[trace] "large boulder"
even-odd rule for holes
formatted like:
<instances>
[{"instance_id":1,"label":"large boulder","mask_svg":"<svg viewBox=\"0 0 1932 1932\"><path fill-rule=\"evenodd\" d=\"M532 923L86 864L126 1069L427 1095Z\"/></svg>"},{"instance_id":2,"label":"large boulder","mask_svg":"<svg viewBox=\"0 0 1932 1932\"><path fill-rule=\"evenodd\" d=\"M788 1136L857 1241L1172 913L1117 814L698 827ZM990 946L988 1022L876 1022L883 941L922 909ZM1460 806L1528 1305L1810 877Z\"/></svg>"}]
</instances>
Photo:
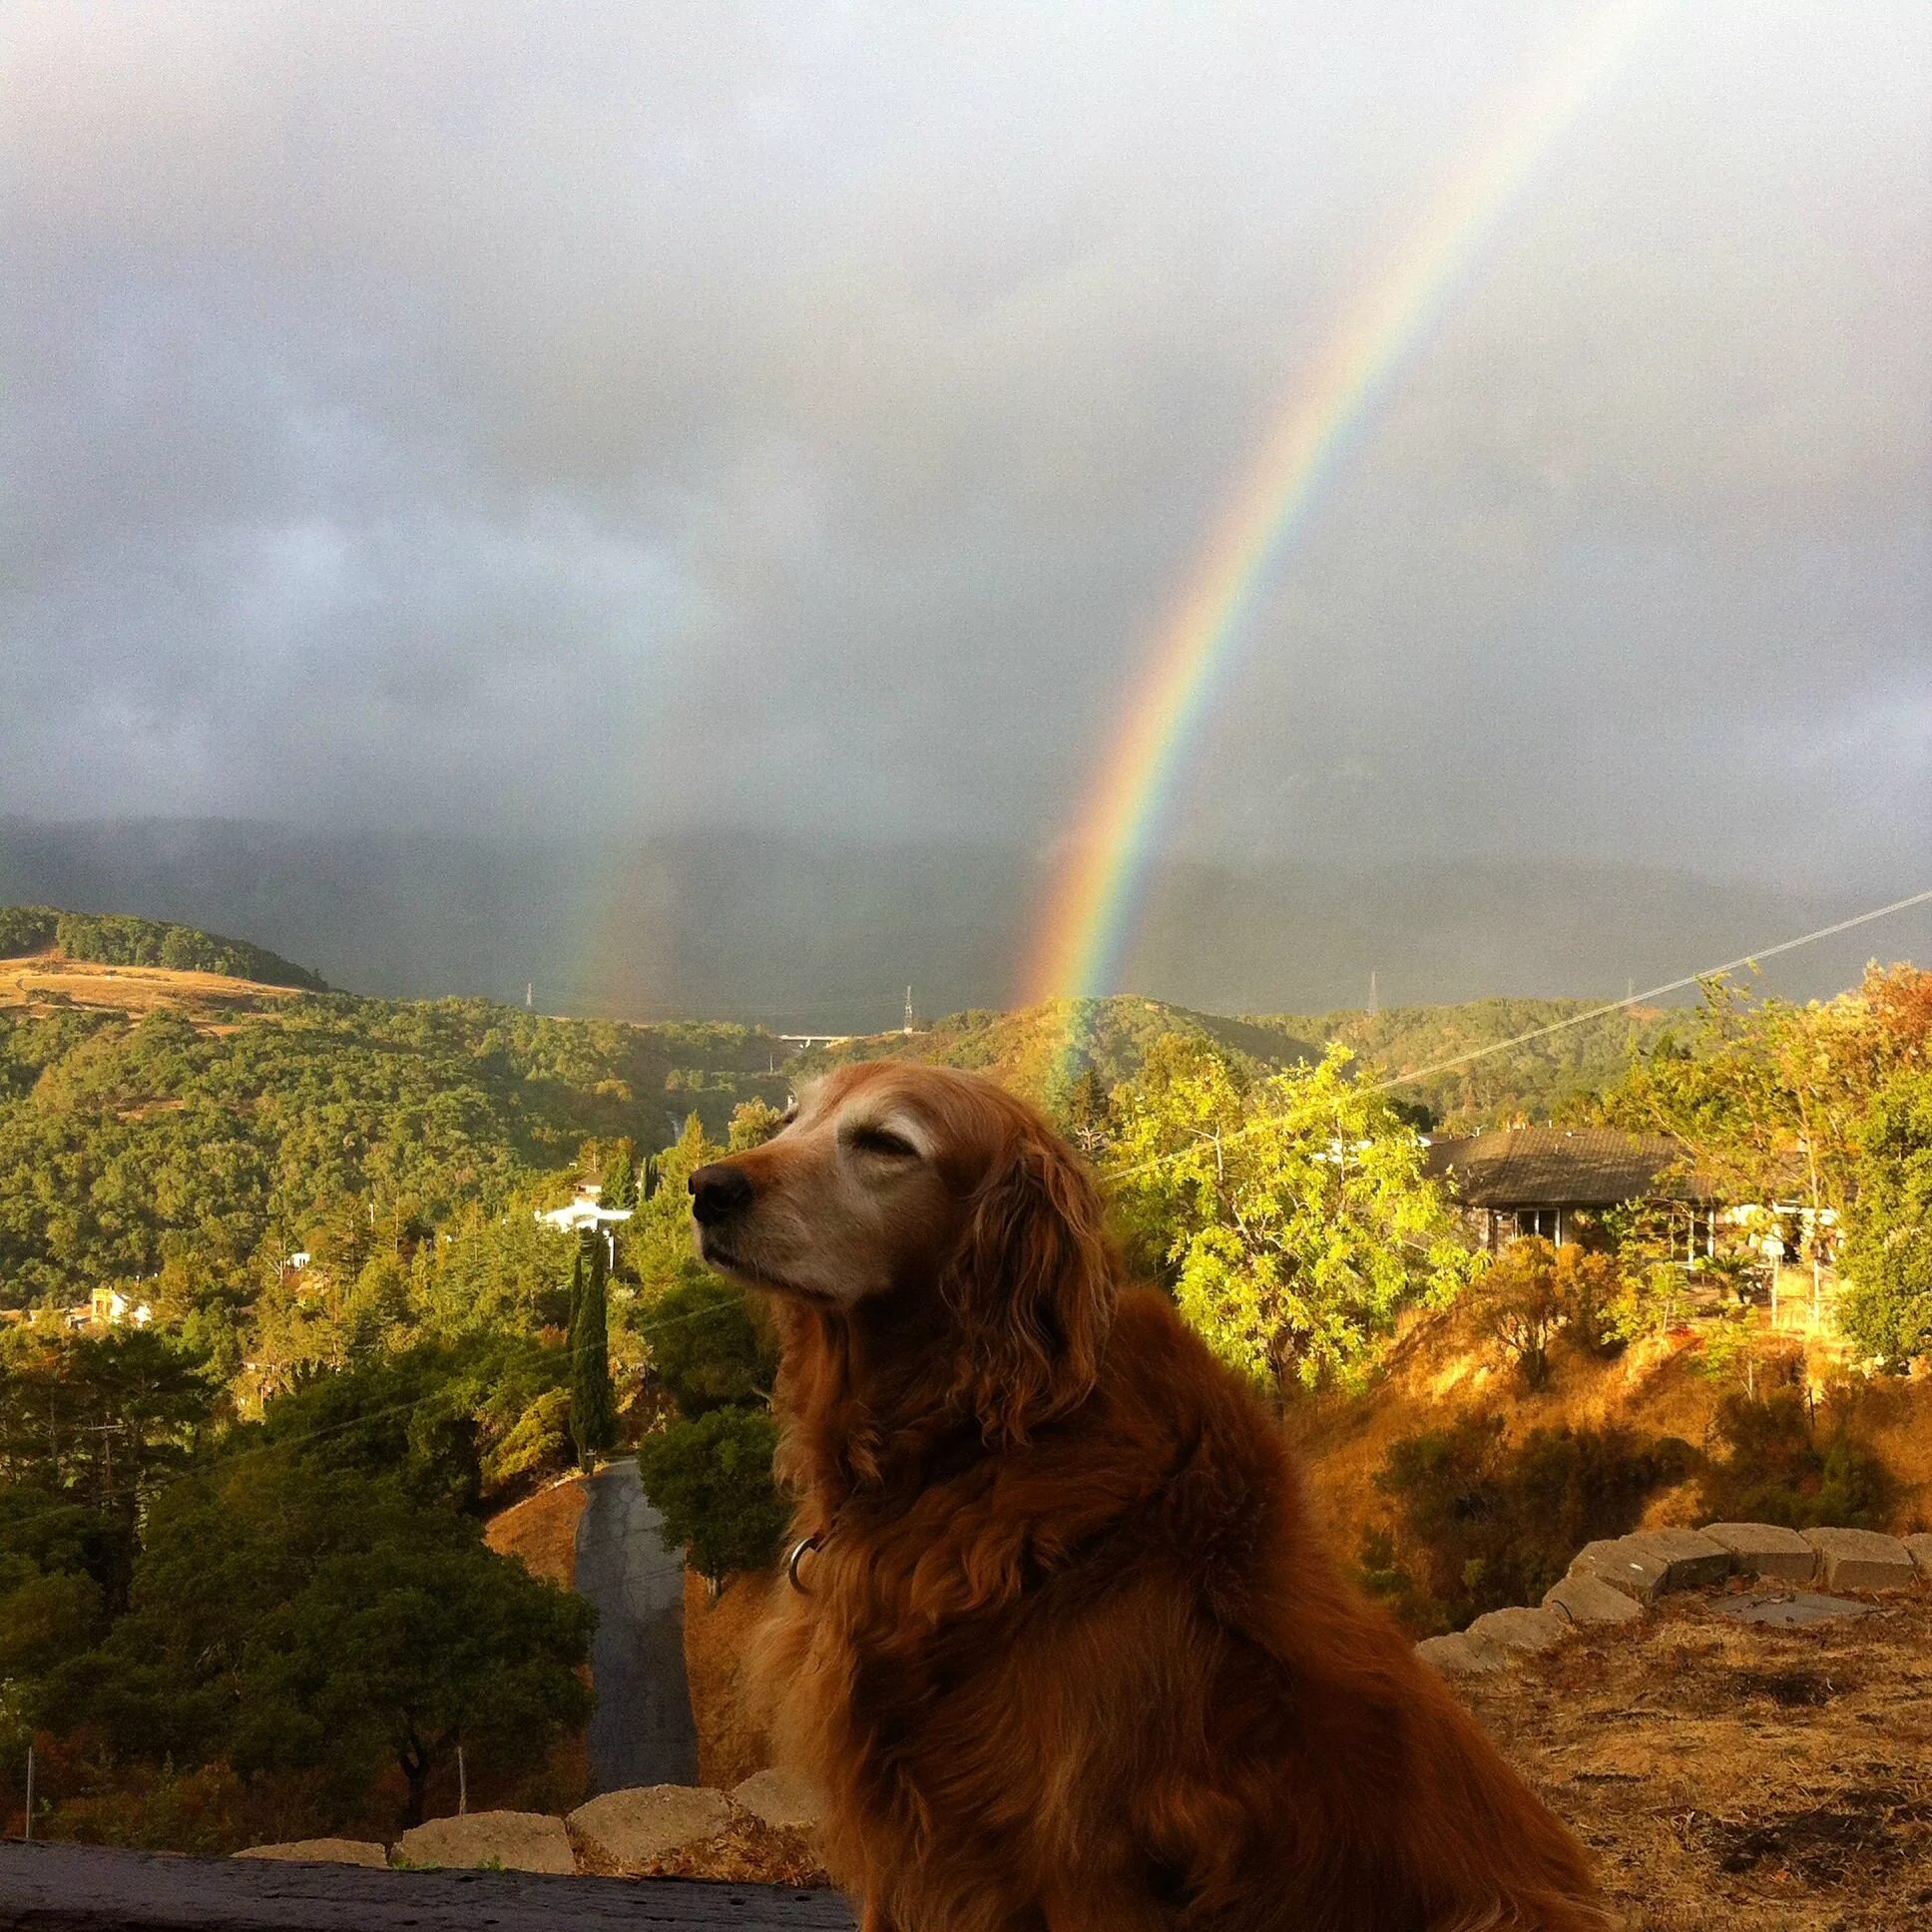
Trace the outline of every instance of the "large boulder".
<instances>
[{"instance_id":1,"label":"large boulder","mask_svg":"<svg viewBox=\"0 0 1932 1932\"><path fill-rule=\"evenodd\" d=\"M380 1843L332 1837L319 1838L264 1844L243 1849L233 1854L236 1858L298 1862L336 1863L386 1869L390 1860L386 1847Z\"/></svg>"},{"instance_id":2,"label":"large boulder","mask_svg":"<svg viewBox=\"0 0 1932 1932\"><path fill-rule=\"evenodd\" d=\"M1700 1533L1728 1550L1738 1571L1746 1575L1804 1584L1812 1580L1818 1567L1818 1554L1799 1532L1771 1524L1718 1522L1704 1525Z\"/></svg>"},{"instance_id":3,"label":"large boulder","mask_svg":"<svg viewBox=\"0 0 1932 1932\"><path fill-rule=\"evenodd\" d=\"M621 1789L590 1800L569 1815L570 1828L600 1866L623 1871L645 1869L688 1847L717 1837L732 1824L732 1803L724 1793L709 1788L666 1785Z\"/></svg>"},{"instance_id":4,"label":"large boulder","mask_svg":"<svg viewBox=\"0 0 1932 1932\"><path fill-rule=\"evenodd\" d=\"M1917 1576L1912 1557L1900 1539L1871 1531L1841 1528L1826 1528L1807 1531L1804 1536L1821 1560L1823 1581L1828 1589L1882 1591L1912 1587Z\"/></svg>"},{"instance_id":5,"label":"large boulder","mask_svg":"<svg viewBox=\"0 0 1932 1932\"><path fill-rule=\"evenodd\" d=\"M1686 1590L1720 1581L1729 1573L1732 1558L1723 1545L1693 1530L1660 1529L1589 1543L1570 1565L1569 1576L1595 1578L1646 1606L1663 1593Z\"/></svg>"},{"instance_id":6,"label":"large boulder","mask_svg":"<svg viewBox=\"0 0 1932 1932\"><path fill-rule=\"evenodd\" d=\"M1427 1639L1415 1646L1415 1655L1445 1676L1458 1676L1489 1674L1503 1669L1509 1658L1504 1651L1464 1632Z\"/></svg>"},{"instance_id":7,"label":"large boulder","mask_svg":"<svg viewBox=\"0 0 1932 1932\"><path fill-rule=\"evenodd\" d=\"M773 1828L810 1831L821 1825L824 1813L823 1798L814 1786L792 1773L775 1768L762 1770L740 1782L730 1793L731 1802Z\"/></svg>"},{"instance_id":8,"label":"large boulder","mask_svg":"<svg viewBox=\"0 0 1932 1932\"><path fill-rule=\"evenodd\" d=\"M491 1810L435 1819L404 1832L396 1848L396 1862L413 1866L459 1868L498 1867L502 1869L546 1873L574 1873L577 1867L568 1832L562 1818L530 1812Z\"/></svg>"},{"instance_id":9,"label":"large boulder","mask_svg":"<svg viewBox=\"0 0 1932 1932\"><path fill-rule=\"evenodd\" d=\"M1554 1649L1571 1635L1571 1624L1552 1610L1517 1607L1497 1610L1478 1617L1468 1626L1464 1635L1474 1643L1492 1645L1507 1653L1538 1653Z\"/></svg>"},{"instance_id":10,"label":"large boulder","mask_svg":"<svg viewBox=\"0 0 1932 1932\"><path fill-rule=\"evenodd\" d=\"M1558 1614L1578 1628L1623 1624L1642 1619L1642 1605L1623 1590L1606 1583L1594 1575L1572 1573L1547 1592L1542 1600L1544 1609Z\"/></svg>"},{"instance_id":11,"label":"large boulder","mask_svg":"<svg viewBox=\"0 0 1932 1932\"><path fill-rule=\"evenodd\" d=\"M1902 1541L1918 1573L1920 1581L1932 1585L1932 1532L1920 1532L1904 1537Z\"/></svg>"}]
</instances>

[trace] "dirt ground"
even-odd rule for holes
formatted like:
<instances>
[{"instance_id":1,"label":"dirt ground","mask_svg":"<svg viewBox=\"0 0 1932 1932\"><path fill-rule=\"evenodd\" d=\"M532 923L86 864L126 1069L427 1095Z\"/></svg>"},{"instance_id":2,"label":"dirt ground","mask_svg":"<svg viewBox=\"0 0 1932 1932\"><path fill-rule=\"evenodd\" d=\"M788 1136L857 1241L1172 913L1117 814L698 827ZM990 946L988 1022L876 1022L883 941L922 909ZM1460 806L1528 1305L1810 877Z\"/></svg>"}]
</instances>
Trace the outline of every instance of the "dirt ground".
<instances>
[{"instance_id":1,"label":"dirt ground","mask_svg":"<svg viewBox=\"0 0 1932 1932\"><path fill-rule=\"evenodd\" d=\"M749 1641L763 1619L773 1579L770 1575L742 1575L730 1579L717 1604L712 1603L702 1578L686 1573L685 1642L688 1681L699 1743L700 1780L704 1784L727 1789L768 1764L768 1746L763 1730L745 1706L745 1661Z\"/></svg>"},{"instance_id":2,"label":"dirt ground","mask_svg":"<svg viewBox=\"0 0 1932 1932\"><path fill-rule=\"evenodd\" d=\"M573 1584L577 1527L588 1501L588 1487L582 1478L573 1478L538 1493L500 1513L486 1525L485 1541L500 1554L517 1556L534 1575L568 1590Z\"/></svg>"},{"instance_id":3,"label":"dirt ground","mask_svg":"<svg viewBox=\"0 0 1932 1932\"><path fill-rule=\"evenodd\" d=\"M1633 1635L1588 1636L1497 1677L1462 1681L1460 1692L1512 1760L1593 1848L1606 1889L1631 1932L1708 1932L1712 1925L1762 1932L1878 1932L1932 1923L1932 1604L1891 1602L1867 1616L1795 1631L1740 1625L1715 1614L1708 1599L1678 1599Z\"/></svg>"}]
</instances>

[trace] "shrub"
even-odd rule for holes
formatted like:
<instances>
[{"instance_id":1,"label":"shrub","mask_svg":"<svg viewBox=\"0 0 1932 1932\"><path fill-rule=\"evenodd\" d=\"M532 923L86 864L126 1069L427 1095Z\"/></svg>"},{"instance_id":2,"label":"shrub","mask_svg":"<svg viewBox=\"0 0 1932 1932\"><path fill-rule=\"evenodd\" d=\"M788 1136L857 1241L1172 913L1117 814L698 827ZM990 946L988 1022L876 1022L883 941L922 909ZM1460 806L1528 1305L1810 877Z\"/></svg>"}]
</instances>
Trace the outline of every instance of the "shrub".
<instances>
[{"instance_id":1,"label":"shrub","mask_svg":"<svg viewBox=\"0 0 1932 1932\"><path fill-rule=\"evenodd\" d=\"M1397 1441L1375 1482L1395 1512L1393 1526L1364 1538L1361 1555L1364 1582L1412 1630L1459 1628L1486 1610L1539 1601L1584 1543L1634 1528L1651 1493L1684 1478L1693 1461L1689 1446L1672 1437L1643 1441L1624 1429L1537 1429L1512 1447L1500 1415L1474 1413L1446 1428Z\"/></svg>"},{"instance_id":2,"label":"shrub","mask_svg":"<svg viewBox=\"0 0 1932 1932\"><path fill-rule=\"evenodd\" d=\"M1853 1434L1848 1401L1841 1396L1827 1402L1825 1427L1821 1430L1802 1392L1783 1388L1756 1402L1734 1392L1721 1400L1711 1430L1723 1450L1707 1465L1701 1494L1706 1515L1723 1520L1767 1521L1796 1529L1825 1525L1882 1529L1889 1524L1897 1497L1897 1483L1886 1465Z\"/></svg>"}]
</instances>

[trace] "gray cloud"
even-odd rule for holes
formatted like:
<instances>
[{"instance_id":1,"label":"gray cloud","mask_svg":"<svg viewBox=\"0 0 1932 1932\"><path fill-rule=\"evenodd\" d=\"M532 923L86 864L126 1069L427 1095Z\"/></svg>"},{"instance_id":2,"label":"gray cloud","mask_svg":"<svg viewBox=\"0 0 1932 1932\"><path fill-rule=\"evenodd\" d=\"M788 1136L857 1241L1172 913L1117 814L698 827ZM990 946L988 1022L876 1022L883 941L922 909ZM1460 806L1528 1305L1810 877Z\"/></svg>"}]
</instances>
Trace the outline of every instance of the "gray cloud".
<instances>
[{"instance_id":1,"label":"gray cloud","mask_svg":"<svg viewBox=\"0 0 1932 1932\"><path fill-rule=\"evenodd\" d=\"M1591 10L1533 4L924 10L851 6L167 5L85 11L51 0L0 22L9 117L1 624L0 810L78 814L154 811L455 827L727 821L832 835L1051 841L1063 831L1141 656L1270 414L1350 297L1484 131L1491 104ZM1277 571L1223 683L1168 835L1201 854L1397 861L1453 852L1686 863L1821 888L1888 880L1931 861L1932 563L1932 19L1911 0L1822 8L1735 3L1669 9L1504 214Z\"/></svg>"}]
</instances>

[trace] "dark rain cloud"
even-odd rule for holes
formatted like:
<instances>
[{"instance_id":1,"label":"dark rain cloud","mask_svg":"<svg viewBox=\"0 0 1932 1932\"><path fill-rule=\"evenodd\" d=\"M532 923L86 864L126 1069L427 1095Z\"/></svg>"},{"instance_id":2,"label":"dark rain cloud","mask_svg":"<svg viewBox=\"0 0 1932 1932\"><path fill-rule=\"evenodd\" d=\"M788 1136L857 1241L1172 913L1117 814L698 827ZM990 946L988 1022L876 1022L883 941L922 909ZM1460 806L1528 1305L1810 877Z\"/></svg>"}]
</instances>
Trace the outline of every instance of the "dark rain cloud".
<instances>
[{"instance_id":1,"label":"dark rain cloud","mask_svg":"<svg viewBox=\"0 0 1932 1932\"><path fill-rule=\"evenodd\" d=\"M7 155L0 808L32 813L186 812L427 827L724 821L839 835L1052 841L1064 826L1139 660L1269 416L1361 279L1388 257L1515 82L1594 10L1540 5L915 8L165 4L105 12L48 0L2 22ZM1932 18L1912 0L1823 8L1739 3L1669 9L1535 171L1400 368L1231 660L1170 834L1202 851L1404 859L1455 851L1634 858L1832 884L1924 865L1932 794Z\"/></svg>"}]
</instances>

